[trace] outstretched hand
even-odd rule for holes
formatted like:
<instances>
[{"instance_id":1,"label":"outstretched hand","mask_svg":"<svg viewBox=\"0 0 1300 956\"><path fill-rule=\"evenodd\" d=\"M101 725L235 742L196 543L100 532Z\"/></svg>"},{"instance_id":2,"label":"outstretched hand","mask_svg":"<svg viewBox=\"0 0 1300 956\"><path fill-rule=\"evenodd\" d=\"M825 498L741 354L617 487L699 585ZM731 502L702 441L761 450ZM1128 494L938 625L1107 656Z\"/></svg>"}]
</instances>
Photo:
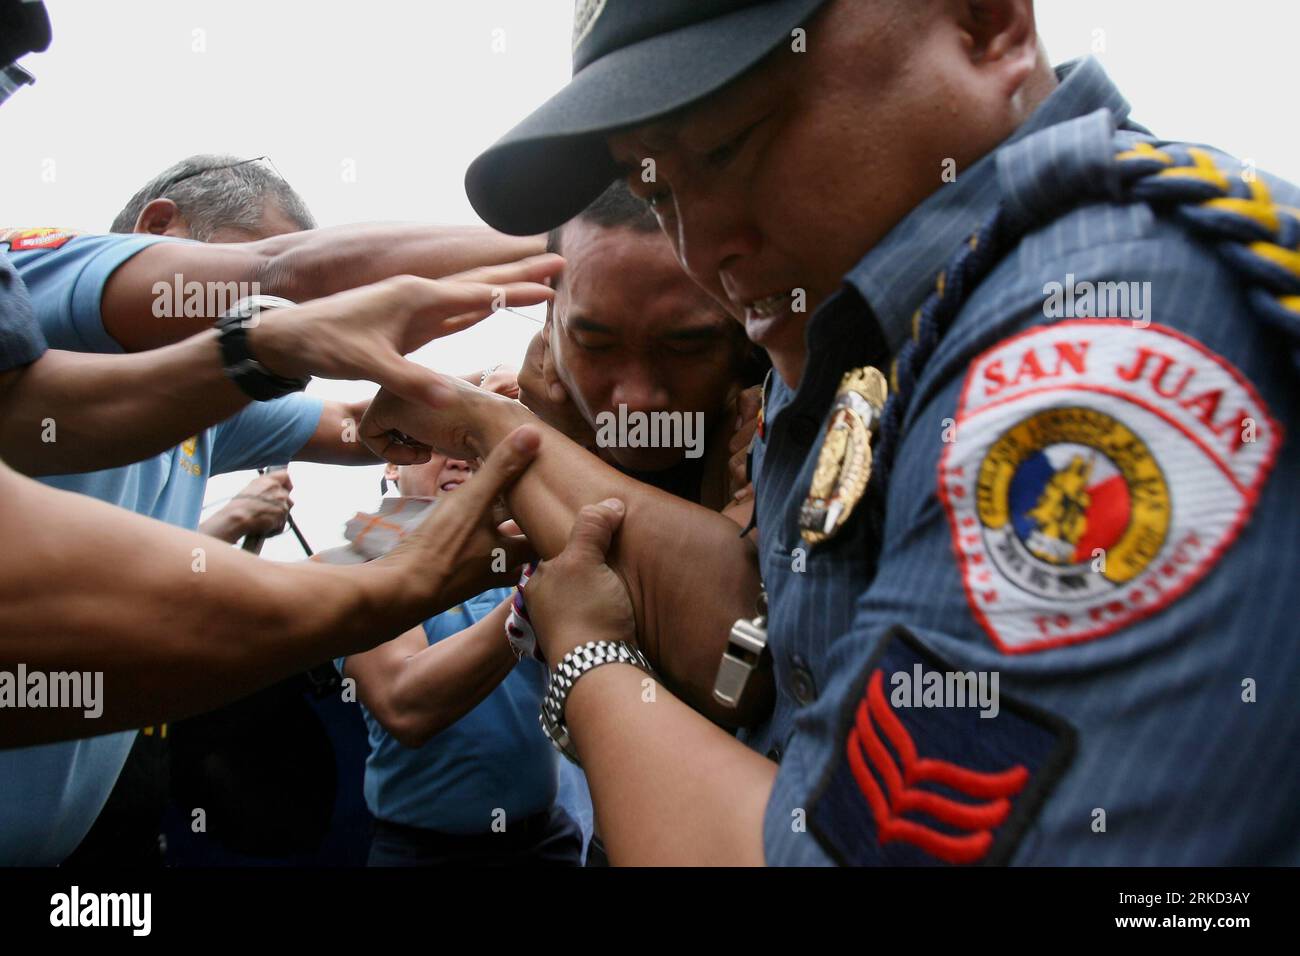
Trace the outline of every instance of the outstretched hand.
<instances>
[{"instance_id":1,"label":"outstretched hand","mask_svg":"<svg viewBox=\"0 0 1300 956\"><path fill-rule=\"evenodd\" d=\"M546 254L438 280L399 276L278 311L250 331L250 347L261 363L272 371L286 377L316 376L339 379L370 380L413 402L430 402L438 398L438 374L403 357L431 340L469 327L504 306L525 306L551 300L555 292L544 283L564 265L561 256Z\"/></svg>"}]
</instances>

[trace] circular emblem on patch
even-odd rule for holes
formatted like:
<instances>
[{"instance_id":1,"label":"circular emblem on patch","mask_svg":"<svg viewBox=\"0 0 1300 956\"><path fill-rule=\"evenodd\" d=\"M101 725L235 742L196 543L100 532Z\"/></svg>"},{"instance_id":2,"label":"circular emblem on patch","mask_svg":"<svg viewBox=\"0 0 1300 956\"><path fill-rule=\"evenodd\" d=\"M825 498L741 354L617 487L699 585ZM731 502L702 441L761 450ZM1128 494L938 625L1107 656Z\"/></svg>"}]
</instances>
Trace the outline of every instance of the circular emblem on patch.
<instances>
[{"instance_id":1,"label":"circular emblem on patch","mask_svg":"<svg viewBox=\"0 0 1300 956\"><path fill-rule=\"evenodd\" d=\"M1034 595L1078 602L1115 589L1146 569L1166 542L1170 521L1169 487L1152 450L1126 426L1104 411L1078 406L1040 411L1017 423L988 447L976 479L976 509L987 549L997 569L1011 582Z\"/></svg>"},{"instance_id":2,"label":"circular emblem on patch","mask_svg":"<svg viewBox=\"0 0 1300 956\"><path fill-rule=\"evenodd\" d=\"M1249 382L1224 360L1192 340L1161 326L1138 327L1125 319L1058 322L1000 343L978 358L969 371L955 420L955 436L940 459L940 496L948 516L968 602L994 643L1006 653L1024 653L1101 637L1169 605L1199 582L1248 521L1283 435Z\"/></svg>"}]
</instances>

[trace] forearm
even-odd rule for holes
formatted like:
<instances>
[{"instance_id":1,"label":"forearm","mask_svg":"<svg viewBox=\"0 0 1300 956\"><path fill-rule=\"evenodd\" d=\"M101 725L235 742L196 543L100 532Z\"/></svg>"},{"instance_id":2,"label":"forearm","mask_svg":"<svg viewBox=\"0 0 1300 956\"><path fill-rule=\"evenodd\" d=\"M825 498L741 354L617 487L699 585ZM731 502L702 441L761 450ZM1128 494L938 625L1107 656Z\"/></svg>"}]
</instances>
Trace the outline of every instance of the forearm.
<instances>
[{"instance_id":1,"label":"forearm","mask_svg":"<svg viewBox=\"0 0 1300 956\"><path fill-rule=\"evenodd\" d=\"M404 631L439 609L433 587L412 588L409 577L379 564L350 568L266 563L192 532L180 530L79 495L57 491L27 480L0 464L0 537L9 544L0 561L0 667L11 672L21 662L29 670L103 673L103 716L87 720L80 709L8 709L0 727L0 746L20 745L136 727L205 710L328 658L357 652Z\"/></svg>"},{"instance_id":2,"label":"forearm","mask_svg":"<svg viewBox=\"0 0 1300 956\"><path fill-rule=\"evenodd\" d=\"M608 664L582 675L570 692L564 716L587 775L600 832L611 861L616 865L760 865L764 862L762 832L764 813L776 772L776 766L701 717L661 687L648 702L643 691L644 673L630 665Z\"/></svg>"},{"instance_id":3,"label":"forearm","mask_svg":"<svg viewBox=\"0 0 1300 956\"><path fill-rule=\"evenodd\" d=\"M604 463L553 429L539 425L543 442L531 468L506 495L510 510L541 557L549 558L562 551L577 513L583 506L614 497L623 501L627 511L610 562L626 582L633 603L640 645L671 686L691 704L711 718L732 726L753 723L770 709L772 687L767 674L755 675L739 709L727 709L712 699L712 687L731 626L738 617L753 617L760 582L754 545L740 538L736 524L722 515L632 479ZM517 425L536 420L517 403L486 399L471 406L473 440L484 455Z\"/></svg>"},{"instance_id":4,"label":"forearm","mask_svg":"<svg viewBox=\"0 0 1300 956\"><path fill-rule=\"evenodd\" d=\"M202 535L210 537L232 544L238 541L242 536L237 522L223 509L209 518L201 522L197 530Z\"/></svg>"},{"instance_id":5,"label":"forearm","mask_svg":"<svg viewBox=\"0 0 1300 956\"><path fill-rule=\"evenodd\" d=\"M411 223L365 223L318 229L275 237L252 244L265 259L259 276L263 291L298 301L320 297L396 275L415 275L427 278L439 278L483 266L510 262L545 252L545 236L519 237L505 235L483 226L435 226Z\"/></svg>"},{"instance_id":6,"label":"forearm","mask_svg":"<svg viewBox=\"0 0 1300 956\"><path fill-rule=\"evenodd\" d=\"M369 403L369 398L352 403L326 402L316 429L312 436L294 457L294 461L308 461L329 464L354 465L372 465L378 463L378 459L359 438L359 424Z\"/></svg>"},{"instance_id":7,"label":"forearm","mask_svg":"<svg viewBox=\"0 0 1300 956\"><path fill-rule=\"evenodd\" d=\"M207 332L174 345L133 355L95 355L51 350L20 374L0 400L0 451L10 466L32 475L91 471L140 461L165 450L235 413L249 401L224 375L215 333Z\"/></svg>"},{"instance_id":8,"label":"forearm","mask_svg":"<svg viewBox=\"0 0 1300 956\"><path fill-rule=\"evenodd\" d=\"M116 270L105 285L101 303L101 317L105 330L129 353L180 341L209 328L222 308L230 308L242 295L267 294L302 302L400 275L439 278L474 268L513 261L544 251L544 237L528 238L506 236L482 226L436 226L400 223L372 223L340 226L286 234L250 243L157 243L138 252ZM177 300L188 295L187 289L204 289L204 302L197 315L178 306Z\"/></svg>"},{"instance_id":9,"label":"forearm","mask_svg":"<svg viewBox=\"0 0 1300 956\"><path fill-rule=\"evenodd\" d=\"M507 600L490 614L463 631L427 647L403 660L388 692L385 707L375 712L381 722L405 746L418 747L465 715L491 693L518 663L503 631L510 604ZM367 690L363 685L361 691L364 702Z\"/></svg>"}]
</instances>

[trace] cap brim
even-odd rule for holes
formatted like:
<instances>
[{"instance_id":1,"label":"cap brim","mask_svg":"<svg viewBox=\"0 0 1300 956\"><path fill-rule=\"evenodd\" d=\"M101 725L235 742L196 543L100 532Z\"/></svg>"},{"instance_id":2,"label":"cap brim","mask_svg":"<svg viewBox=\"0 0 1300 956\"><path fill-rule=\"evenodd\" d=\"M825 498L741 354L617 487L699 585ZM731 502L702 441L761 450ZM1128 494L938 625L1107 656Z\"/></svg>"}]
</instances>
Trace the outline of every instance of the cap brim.
<instances>
[{"instance_id":1,"label":"cap brim","mask_svg":"<svg viewBox=\"0 0 1300 956\"><path fill-rule=\"evenodd\" d=\"M563 89L481 155L468 168L465 183L470 204L489 225L507 234L526 235L540 233L568 221L599 195L619 172L604 143L609 132L654 120L690 105L733 81L779 45L826 0L775 0L665 33L614 51L584 67Z\"/></svg>"}]
</instances>

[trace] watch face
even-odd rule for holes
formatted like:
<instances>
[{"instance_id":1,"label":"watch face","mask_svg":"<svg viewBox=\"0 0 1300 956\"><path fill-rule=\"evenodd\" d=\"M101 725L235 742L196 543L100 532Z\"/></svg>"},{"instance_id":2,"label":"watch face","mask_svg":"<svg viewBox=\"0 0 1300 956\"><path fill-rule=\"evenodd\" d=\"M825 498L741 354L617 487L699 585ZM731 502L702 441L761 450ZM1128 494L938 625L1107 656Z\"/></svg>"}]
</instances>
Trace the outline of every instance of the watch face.
<instances>
[{"instance_id":1,"label":"watch face","mask_svg":"<svg viewBox=\"0 0 1300 956\"><path fill-rule=\"evenodd\" d=\"M261 310L294 306L290 300L272 296L252 296L242 299L216 322L224 372L247 396L258 401L269 401L306 388L310 381L310 376L294 379L279 376L259 363L251 351L246 331L259 325Z\"/></svg>"}]
</instances>

